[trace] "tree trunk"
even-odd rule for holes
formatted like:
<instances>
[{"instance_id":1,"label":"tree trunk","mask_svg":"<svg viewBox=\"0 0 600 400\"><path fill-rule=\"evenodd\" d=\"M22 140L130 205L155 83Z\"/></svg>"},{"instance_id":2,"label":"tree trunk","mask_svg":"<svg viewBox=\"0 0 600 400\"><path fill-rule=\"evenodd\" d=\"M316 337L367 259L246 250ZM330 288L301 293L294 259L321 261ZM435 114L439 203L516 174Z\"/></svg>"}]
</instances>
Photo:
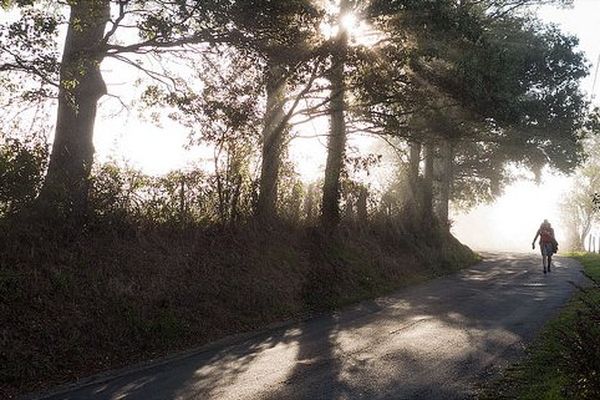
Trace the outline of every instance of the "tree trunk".
<instances>
[{"instance_id":1,"label":"tree trunk","mask_svg":"<svg viewBox=\"0 0 600 400\"><path fill-rule=\"evenodd\" d=\"M416 214L420 208L421 199L419 183L419 172L420 168L422 147L421 143L415 142L410 142L409 145L410 152L409 157L409 162L408 177L409 189L410 207Z\"/></svg>"},{"instance_id":2,"label":"tree trunk","mask_svg":"<svg viewBox=\"0 0 600 400\"><path fill-rule=\"evenodd\" d=\"M452 178L453 176L453 149L451 141L447 139L442 142L440 158L439 191L439 197L437 205L437 215L440 221L441 226L449 230L449 202Z\"/></svg>"},{"instance_id":3,"label":"tree trunk","mask_svg":"<svg viewBox=\"0 0 600 400\"><path fill-rule=\"evenodd\" d=\"M325 170L321 216L321 226L328 228L334 227L339 223L340 217L339 203L340 195L340 176L343 168L346 144L345 103L345 94L346 90L344 76L344 71L347 57L348 33L341 22L349 7L349 0L342 0L340 6L339 31L332 57L333 65L329 78L331 86L330 117L330 135L328 143L328 152Z\"/></svg>"},{"instance_id":4,"label":"tree trunk","mask_svg":"<svg viewBox=\"0 0 600 400\"><path fill-rule=\"evenodd\" d=\"M256 213L259 218L265 220L272 220L276 215L278 182L285 128L283 123L284 117L285 93L286 82L285 81L285 70L281 65L271 62L268 67L266 88L267 96L267 108L264 119L263 133L262 164L259 188L259 195Z\"/></svg>"},{"instance_id":5,"label":"tree trunk","mask_svg":"<svg viewBox=\"0 0 600 400\"><path fill-rule=\"evenodd\" d=\"M367 208L368 196L368 191L366 187L361 187L359 193L357 204L357 210L358 222L363 226L367 223L368 219L368 212Z\"/></svg>"},{"instance_id":6,"label":"tree trunk","mask_svg":"<svg viewBox=\"0 0 600 400\"><path fill-rule=\"evenodd\" d=\"M435 148L432 142L425 143L424 150L425 166L424 173L422 194L423 202L422 200L421 210L425 228L426 227L431 227L433 220L433 195L434 173L435 152Z\"/></svg>"},{"instance_id":7,"label":"tree trunk","mask_svg":"<svg viewBox=\"0 0 600 400\"><path fill-rule=\"evenodd\" d=\"M316 222L318 215L318 199L317 201L318 193L318 189L314 183L310 183L306 190L306 194L304 200L304 217L307 224L312 224Z\"/></svg>"},{"instance_id":8,"label":"tree trunk","mask_svg":"<svg viewBox=\"0 0 600 400\"><path fill-rule=\"evenodd\" d=\"M412 142L409 144L410 148L409 171L409 182L412 190L417 190L417 185L419 173L419 169L421 160L421 153L422 147L420 143L416 142Z\"/></svg>"},{"instance_id":9,"label":"tree trunk","mask_svg":"<svg viewBox=\"0 0 600 400\"><path fill-rule=\"evenodd\" d=\"M180 196L179 213L180 219L182 223L185 222L186 218L186 211L185 190L185 178L183 175L180 179Z\"/></svg>"},{"instance_id":10,"label":"tree trunk","mask_svg":"<svg viewBox=\"0 0 600 400\"><path fill-rule=\"evenodd\" d=\"M591 230L591 219L588 218L583 227L582 230L580 238L580 242L584 248L585 243L585 238L587 237L589 238L588 247L588 251L590 251L591 247L591 236L592 235L588 236L590 234Z\"/></svg>"},{"instance_id":11,"label":"tree trunk","mask_svg":"<svg viewBox=\"0 0 600 400\"><path fill-rule=\"evenodd\" d=\"M38 200L38 205L60 219L79 221L86 215L90 175L94 156L93 133L98 101L106 92L106 87L100 71L100 64L104 57L103 40L105 28L110 16L110 0L81 0L72 2L70 20L65 42L60 72L60 84L56 128L47 175Z\"/></svg>"}]
</instances>

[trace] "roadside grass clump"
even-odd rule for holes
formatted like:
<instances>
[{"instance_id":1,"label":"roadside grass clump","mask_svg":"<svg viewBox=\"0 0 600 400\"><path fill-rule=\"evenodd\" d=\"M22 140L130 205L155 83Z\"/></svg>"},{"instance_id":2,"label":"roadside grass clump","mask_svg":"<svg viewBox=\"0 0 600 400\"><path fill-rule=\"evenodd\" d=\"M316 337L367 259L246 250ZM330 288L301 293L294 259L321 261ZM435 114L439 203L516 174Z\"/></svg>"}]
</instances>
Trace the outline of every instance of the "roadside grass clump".
<instances>
[{"instance_id":1,"label":"roadside grass clump","mask_svg":"<svg viewBox=\"0 0 600 400\"><path fill-rule=\"evenodd\" d=\"M501 377L484 389L480 399L567 400L575 399L588 400L600 399L600 255L591 253L572 253L571 257L579 261L584 267L585 274L589 279L589 284L579 287L576 295L564 308L557 317L550 321L527 351L527 357L522 361L506 369Z\"/></svg>"},{"instance_id":2,"label":"roadside grass clump","mask_svg":"<svg viewBox=\"0 0 600 400\"><path fill-rule=\"evenodd\" d=\"M575 397L583 399L600 399L600 256L595 254L576 256L586 266L586 275L592 284L585 287L579 287L579 306L576 310L572 326L558 327L559 339L561 343L564 366L564 370L569 380L568 388Z\"/></svg>"}]
</instances>

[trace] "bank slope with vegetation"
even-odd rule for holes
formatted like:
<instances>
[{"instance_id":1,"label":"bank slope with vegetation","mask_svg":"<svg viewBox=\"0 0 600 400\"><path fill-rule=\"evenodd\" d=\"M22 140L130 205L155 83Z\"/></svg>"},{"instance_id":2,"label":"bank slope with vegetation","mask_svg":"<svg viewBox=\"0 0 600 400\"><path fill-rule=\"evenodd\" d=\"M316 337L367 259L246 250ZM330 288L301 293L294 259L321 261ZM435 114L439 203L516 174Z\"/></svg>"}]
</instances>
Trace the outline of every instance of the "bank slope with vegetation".
<instances>
[{"instance_id":1,"label":"bank slope with vegetation","mask_svg":"<svg viewBox=\"0 0 600 400\"><path fill-rule=\"evenodd\" d=\"M253 330L281 320L299 318L384 294L403 286L446 274L472 264L478 257L445 232L425 236L409 235L393 224L382 223L361 228L346 227L331 236L312 228L303 229L291 226L274 226L267 230L252 224L232 228L186 229L166 227L121 232L105 231L67 239L11 226L11 239L3 233L0 243L0 275L2 358L0 373L4 395L33 390L77 379L105 370L195 347L226 335Z\"/></svg>"}]
</instances>

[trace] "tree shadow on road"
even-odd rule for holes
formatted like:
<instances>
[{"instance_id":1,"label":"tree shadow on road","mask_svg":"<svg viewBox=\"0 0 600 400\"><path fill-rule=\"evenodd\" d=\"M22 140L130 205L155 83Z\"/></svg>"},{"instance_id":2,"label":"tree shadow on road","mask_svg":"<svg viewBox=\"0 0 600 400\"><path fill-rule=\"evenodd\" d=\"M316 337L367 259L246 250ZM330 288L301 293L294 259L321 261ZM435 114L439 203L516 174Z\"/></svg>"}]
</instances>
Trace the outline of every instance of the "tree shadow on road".
<instances>
[{"instance_id":1,"label":"tree shadow on road","mask_svg":"<svg viewBox=\"0 0 600 400\"><path fill-rule=\"evenodd\" d=\"M274 330L219 349L205 351L181 360L122 377L100 386L92 386L71 396L55 397L63 399L280 399L394 399L467 398L473 395L472 386L477 380L484 379L487 368L519 354L521 343L528 340L568 297L567 279L575 275L558 261L555 276L542 276L532 264L533 259L507 258L500 267L485 264L465 270L455 275L403 290L394 295L360 304L337 313L325 314L306 322Z\"/></svg>"}]
</instances>

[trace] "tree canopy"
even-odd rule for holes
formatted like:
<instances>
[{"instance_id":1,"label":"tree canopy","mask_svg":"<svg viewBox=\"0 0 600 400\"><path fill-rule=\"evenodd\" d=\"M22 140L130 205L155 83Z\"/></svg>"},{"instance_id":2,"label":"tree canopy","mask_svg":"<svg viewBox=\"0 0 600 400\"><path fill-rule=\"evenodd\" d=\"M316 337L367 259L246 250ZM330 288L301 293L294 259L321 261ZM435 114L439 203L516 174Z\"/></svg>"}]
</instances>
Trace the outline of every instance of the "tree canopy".
<instances>
[{"instance_id":1,"label":"tree canopy","mask_svg":"<svg viewBox=\"0 0 600 400\"><path fill-rule=\"evenodd\" d=\"M348 179L347 135L358 132L382 138L402 153L412 146L413 175L412 198L440 206L437 218L445 223L449 200L467 206L495 198L510 179L510 166L519 165L538 173L545 166L569 173L582 162L582 134L588 106L579 84L589 71L583 55L576 50L578 40L553 26L543 24L524 9L540 1L520 0L414 1L410 0L341 2L299 0L289 1L162 1L158 0L49 2L43 1L3 1L2 6L19 18L6 17L1 27L0 83L22 101L37 102L58 98L57 122L46 176L34 208L47 208L46 213L80 222L86 216L94 156L93 139L98 100L108 94L100 64L111 57L136 68L151 81L142 97L149 109L161 110L192 131L192 140L216 146L216 185L223 186L221 171L230 177L233 186L247 180L247 192L256 214L270 220L277 218L282 168L287 168L285 157L295 119L329 118L331 126L323 191L322 223L336 225L343 205L350 213L360 195L342 196L342 180ZM357 21L370 27L375 40L367 45L357 38L348 21ZM156 56L163 69L144 63L145 56ZM185 70L168 68L168 64L185 63ZM428 206L420 210L426 215L434 214Z\"/></svg>"}]
</instances>

